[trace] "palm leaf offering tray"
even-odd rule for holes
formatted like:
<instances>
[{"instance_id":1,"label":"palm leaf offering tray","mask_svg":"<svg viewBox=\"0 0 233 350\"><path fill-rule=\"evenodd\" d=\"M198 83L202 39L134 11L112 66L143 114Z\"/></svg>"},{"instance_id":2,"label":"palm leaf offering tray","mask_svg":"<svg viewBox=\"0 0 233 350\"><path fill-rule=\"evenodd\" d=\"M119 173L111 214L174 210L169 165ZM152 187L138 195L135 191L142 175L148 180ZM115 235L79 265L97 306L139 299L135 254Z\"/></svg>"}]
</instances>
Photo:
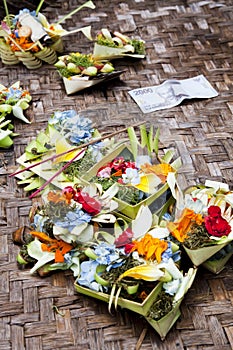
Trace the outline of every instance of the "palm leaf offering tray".
<instances>
[{"instance_id":1,"label":"palm leaf offering tray","mask_svg":"<svg viewBox=\"0 0 233 350\"><path fill-rule=\"evenodd\" d=\"M93 55L98 59L112 59L128 57L137 58L145 58L145 42L140 39L133 39L117 31L111 32L106 28L102 28L97 35L95 41Z\"/></svg>"},{"instance_id":2,"label":"palm leaf offering tray","mask_svg":"<svg viewBox=\"0 0 233 350\"><path fill-rule=\"evenodd\" d=\"M69 95L87 88L100 83L105 82L120 76L124 71L115 71L114 67L111 62L103 62L96 60L92 54L71 53L60 57L59 58L58 62L56 62L55 66L63 79L64 84L66 92Z\"/></svg>"},{"instance_id":3,"label":"palm leaf offering tray","mask_svg":"<svg viewBox=\"0 0 233 350\"><path fill-rule=\"evenodd\" d=\"M43 62L50 64L54 64L57 60L57 53L61 53L63 50L63 46L62 37L66 35L81 31L85 35L90 38L90 26L77 29L70 32L66 31L60 24L75 13L85 7L93 9L96 6L90 0L55 23L50 24L42 13L39 12L44 0L42 0L35 11L31 11L27 9L20 10L17 15L13 15L9 14L6 0L4 1L6 16L1 22L0 31L0 57L3 63L7 65L14 65L21 62L29 69L36 69L40 68Z\"/></svg>"}]
</instances>

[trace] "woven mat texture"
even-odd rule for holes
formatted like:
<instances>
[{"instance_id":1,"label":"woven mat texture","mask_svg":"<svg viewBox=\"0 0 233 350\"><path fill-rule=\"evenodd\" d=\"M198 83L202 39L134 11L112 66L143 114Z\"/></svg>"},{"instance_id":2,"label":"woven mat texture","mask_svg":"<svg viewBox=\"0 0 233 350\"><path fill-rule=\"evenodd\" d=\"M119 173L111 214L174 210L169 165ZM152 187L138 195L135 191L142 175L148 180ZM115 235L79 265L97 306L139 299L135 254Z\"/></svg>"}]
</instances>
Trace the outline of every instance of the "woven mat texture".
<instances>
[{"instance_id":1,"label":"woven mat texture","mask_svg":"<svg viewBox=\"0 0 233 350\"><path fill-rule=\"evenodd\" d=\"M66 21L63 27L69 31L79 26L92 25L93 34L105 26L130 35L135 34L146 40L146 58L142 60L116 60L115 67L126 71L121 78L68 97L65 92L63 84L54 67L45 64L39 70L29 71L22 65L9 67L0 64L0 83L8 86L19 79L24 89L29 89L33 100L25 115L33 122L29 126L15 120L15 131L21 135L14 139L14 148L0 153L0 266L1 273L0 292L0 350L111 350L152 350L233 350L233 260L229 261L226 267L218 276L200 268L194 283L181 305L181 317L163 342L142 317L125 310L118 310L114 315L109 314L105 303L77 294L74 289L72 275L68 272L57 273L45 278L30 275L28 270L21 270L17 267L16 258L19 248L12 243L12 231L28 223L28 215L32 202L14 179L7 176L16 169L16 158L21 155L29 141L34 138L37 132L45 127L49 116L56 110L74 109L89 116L101 131L114 131L139 121L161 128L161 150L172 149L182 158L183 166L179 173L179 178L183 188L208 179L226 182L233 186L233 86L233 0L212 1L174 0L165 1L159 0L95 0L96 10L84 9ZM147 114L142 114L127 92L131 89L159 84L170 78L184 79L203 74L220 94L213 99L189 100L174 108ZM52 22L74 9L84 1L71 0L45 1L42 11ZM64 38L65 52L79 51L83 53L91 53L92 43L80 33ZM8 1L10 11L17 13L20 8L36 9L36 1ZM3 4L0 6L1 19L4 14Z\"/></svg>"}]
</instances>

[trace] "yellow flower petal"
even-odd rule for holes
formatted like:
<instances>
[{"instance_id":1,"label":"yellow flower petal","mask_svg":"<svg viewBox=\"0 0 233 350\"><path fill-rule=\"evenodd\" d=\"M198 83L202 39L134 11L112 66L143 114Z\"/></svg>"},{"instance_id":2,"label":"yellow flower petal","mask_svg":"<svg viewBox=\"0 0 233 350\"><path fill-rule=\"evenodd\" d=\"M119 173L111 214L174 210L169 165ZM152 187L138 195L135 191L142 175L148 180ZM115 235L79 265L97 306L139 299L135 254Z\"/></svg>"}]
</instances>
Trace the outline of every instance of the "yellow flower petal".
<instances>
[{"instance_id":1,"label":"yellow flower petal","mask_svg":"<svg viewBox=\"0 0 233 350\"><path fill-rule=\"evenodd\" d=\"M57 140L56 145L56 154L60 154L67 151L71 149L71 145L64 139L66 138L61 138ZM76 154L80 153L81 152L81 148L77 150L73 151L66 154L60 157L56 158L55 162L58 163L63 162L67 162L74 158ZM84 156L84 152L76 159L77 160L83 157Z\"/></svg>"},{"instance_id":2,"label":"yellow flower petal","mask_svg":"<svg viewBox=\"0 0 233 350\"><path fill-rule=\"evenodd\" d=\"M133 185L133 186L142 191L146 193L153 193L157 187L161 182L161 180L156 175L152 174L147 174L149 175L144 175L140 177L140 184L136 185Z\"/></svg>"},{"instance_id":3,"label":"yellow flower petal","mask_svg":"<svg viewBox=\"0 0 233 350\"><path fill-rule=\"evenodd\" d=\"M120 280L125 277L131 277L137 279L142 279L146 281L156 281L160 279L164 274L164 272L159 269L157 265L153 264L144 264L146 265L142 265L134 267L128 270L122 274L119 278L119 280Z\"/></svg>"}]
</instances>

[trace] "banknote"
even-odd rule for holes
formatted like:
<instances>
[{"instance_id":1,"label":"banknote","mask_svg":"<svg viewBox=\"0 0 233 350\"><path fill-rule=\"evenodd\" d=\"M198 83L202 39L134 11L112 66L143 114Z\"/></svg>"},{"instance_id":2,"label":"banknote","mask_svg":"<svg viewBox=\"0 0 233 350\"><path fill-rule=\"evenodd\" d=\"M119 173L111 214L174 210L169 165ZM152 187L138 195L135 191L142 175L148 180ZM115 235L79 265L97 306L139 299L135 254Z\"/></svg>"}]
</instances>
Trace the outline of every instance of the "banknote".
<instances>
[{"instance_id":1,"label":"banknote","mask_svg":"<svg viewBox=\"0 0 233 350\"><path fill-rule=\"evenodd\" d=\"M218 93L211 85L207 79L202 75L198 75L198 76L186 79L180 80L171 79L164 82L160 85L141 88L136 89L129 91L130 96L134 99L144 114L145 113L149 113L155 111L174 107L180 104L184 99L205 98L209 98L216 97Z\"/></svg>"}]
</instances>

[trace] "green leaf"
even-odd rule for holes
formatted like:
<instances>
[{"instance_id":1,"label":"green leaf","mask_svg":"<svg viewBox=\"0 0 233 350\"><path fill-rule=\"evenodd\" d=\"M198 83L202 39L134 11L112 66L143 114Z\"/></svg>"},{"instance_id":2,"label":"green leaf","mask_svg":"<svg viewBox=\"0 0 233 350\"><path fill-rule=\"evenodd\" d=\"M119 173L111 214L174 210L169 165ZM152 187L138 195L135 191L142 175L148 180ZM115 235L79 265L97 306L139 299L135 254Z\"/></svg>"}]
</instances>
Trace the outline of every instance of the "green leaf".
<instances>
[{"instance_id":1,"label":"green leaf","mask_svg":"<svg viewBox=\"0 0 233 350\"><path fill-rule=\"evenodd\" d=\"M6 148L4 149L10 148L13 144L13 143L12 139L8 136L4 138L5 139L0 140L0 148Z\"/></svg>"},{"instance_id":2,"label":"green leaf","mask_svg":"<svg viewBox=\"0 0 233 350\"><path fill-rule=\"evenodd\" d=\"M153 148L156 155L158 155L159 145L160 130L159 127L156 131L156 132L153 143Z\"/></svg>"},{"instance_id":3,"label":"green leaf","mask_svg":"<svg viewBox=\"0 0 233 350\"><path fill-rule=\"evenodd\" d=\"M182 162L181 157L178 157L176 160L171 163L171 166L176 170L177 170L182 166Z\"/></svg>"},{"instance_id":4,"label":"green leaf","mask_svg":"<svg viewBox=\"0 0 233 350\"><path fill-rule=\"evenodd\" d=\"M81 10L82 8L87 7L93 9L95 9L95 7L94 3L90 0L91 1L88 1L71 12L63 17L62 19L57 22L57 24L59 24L63 22L67 19L71 17L77 12Z\"/></svg>"},{"instance_id":5,"label":"green leaf","mask_svg":"<svg viewBox=\"0 0 233 350\"><path fill-rule=\"evenodd\" d=\"M27 109L29 106L28 101L25 99L21 99L16 105L18 106L23 110Z\"/></svg>"},{"instance_id":6,"label":"green leaf","mask_svg":"<svg viewBox=\"0 0 233 350\"><path fill-rule=\"evenodd\" d=\"M83 230L82 231L78 236L76 239L76 241L83 243L86 243L92 240L94 235L94 227L91 225L87 224L87 227Z\"/></svg>"},{"instance_id":7,"label":"green leaf","mask_svg":"<svg viewBox=\"0 0 233 350\"><path fill-rule=\"evenodd\" d=\"M115 238L113 235L108 233L108 232L103 231L99 231L95 233L95 236L96 240L99 240L98 236L99 237L100 235L102 241L102 238L104 238L104 240L110 244L114 244Z\"/></svg>"},{"instance_id":8,"label":"green leaf","mask_svg":"<svg viewBox=\"0 0 233 350\"><path fill-rule=\"evenodd\" d=\"M1 105L0 106L0 113L2 113L6 114L11 113L12 109L12 106L7 104L3 104Z\"/></svg>"},{"instance_id":9,"label":"green leaf","mask_svg":"<svg viewBox=\"0 0 233 350\"><path fill-rule=\"evenodd\" d=\"M144 124L140 126L141 143L141 145L142 149L143 148L148 146L148 137L146 128L145 124Z\"/></svg>"},{"instance_id":10,"label":"green leaf","mask_svg":"<svg viewBox=\"0 0 233 350\"><path fill-rule=\"evenodd\" d=\"M10 120L6 120L0 124L0 129L1 129L8 125L8 127L10 130L9 126L11 122Z\"/></svg>"},{"instance_id":11,"label":"green leaf","mask_svg":"<svg viewBox=\"0 0 233 350\"><path fill-rule=\"evenodd\" d=\"M151 125L148 135L148 152L150 155L153 151L153 135L154 131L153 129L153 125Z\"/></svg>"},{"instance_id":12,"label":"green leaf","mask_svg":"<svg viewBox=\"0 0 233 350\"><path fill-rule=\"evenodd\" d=\"M117 183L114 183L108 190L104 192L104 193L101 197L101 199L108 199L106 198L110 199L114 197L117 193L119 189L119 187Z\"/></svg>"},{"instance_id":13,"label":"green leaf","mask_svg":"<svg viewBox=\"0 0 233 350\"><path fill-rule=\"evenodd\" d=\"M12 134L13 133L9 130L0 130L0 141L7 137L8 136Z\"/></svg>"},{"instance_id":14,"label":"green leaf","mask_svg":"<svg viewBox=\"0 0 233 350\"><path fill-rule=\"evenodd\" d=\"M43 145L38 139L34 140L36 139L33 140L26 146L25 151L29 153L32 153L32 150L36 150L36 156L38 156L38 154L42 154L48 152L48 149L44 147L44 143ZM35 155L33 152L33 157L35 157Z\"/></svg>"},{"instance_id":15,"label":"green leaf","mask_svg":"<svg viewBox=\"0 0 233 350\"><path fill-rule=\"evenodd\" d=\"M168 150L162 158L161 158L164 163L169 163L171 160L174 154L175 153L171 150Z\"/></svg>"},{"instance_id":16,"label":"green leaf","mask_svg":"<svg viewBox=\"0 0 233 350\"><path fill-rule=\"evenodd\" d=\"M129 127L127 130L130 142L131 148L133 154L134 160L136 160L138 152L138 146L139 144L138 139L136 135L135 131L133 127Z\"/></svg>"},{"instance_id":17,"label":"green leaf","mask_svg":"<svg viewBox=\"0 0 233 350\"><path fill-rule=\"evenodd\" d=\"M74 277L78 277L80 274L80 260L78 256L73 256L72 259L72 266L71 264L70 268L73 272Z\"/></svg>"},{"instance_id":18,"label":"green leaf","mask_svg":"<svg viewBox=\"0 0 233 350\"><path fill-rule=\"evenodd\" d=\"M108 308L109 313L111 313L111 308L114 298L116 287L117 286L116 283L114 283L112 288L111 291L109 299Z\"/></svg>"},{"instance_id":19,"label":"green leaf","mask_svg":"<svg viewBox=\"0 0 233 350\"><path fill-rule=\"evenodd\" d=\"M119 287L115 296L115 302L114 303L115 309L117 309L118 299L119 298L122 287L123 286L119 286Z\"/></svg>"},{"instance_id":20,"label":"green leaf","mask_svg":"<svg viewBox=\"0 0 233 350\"><path fill-rule=\"evenodd\" d=\"M24 189L27 193L27 191L31 191L39 188L45 183L45 182L46 181L41 178L40 177L36 177L28 186L24 187Z\"/></svg>"},{"instance_id":21,"label":"green leaf","mask_svg":"<svg viewBox=\"0 0 233 350\"><path fill-rule=\"evenodd\" d=\"M114 224L114 232L115 238L117 238L121 235L125 228L125 223L127 228L128 227L127 223L122 219L118 218ZM119 222L120 222L121 220L124 225L122 230L122 223L121 226Z\"/></svg>"}]
</instances>

